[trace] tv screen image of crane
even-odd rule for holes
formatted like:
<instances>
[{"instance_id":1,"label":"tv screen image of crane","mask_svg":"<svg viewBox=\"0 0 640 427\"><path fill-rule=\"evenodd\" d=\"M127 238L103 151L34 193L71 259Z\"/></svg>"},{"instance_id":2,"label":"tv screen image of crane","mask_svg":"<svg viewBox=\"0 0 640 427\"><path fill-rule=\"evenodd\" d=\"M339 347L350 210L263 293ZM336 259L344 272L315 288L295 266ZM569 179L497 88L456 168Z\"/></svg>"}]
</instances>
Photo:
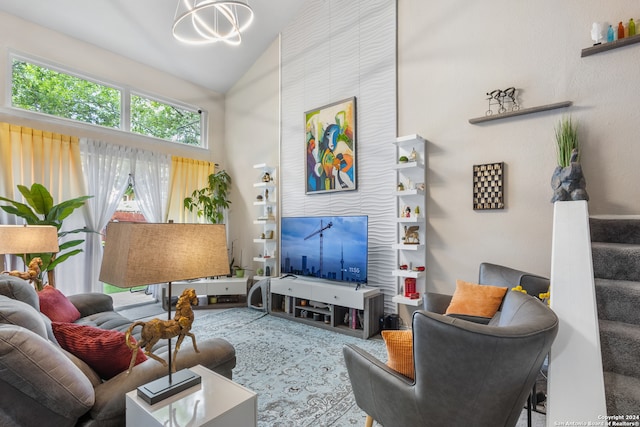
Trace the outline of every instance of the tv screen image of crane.
<instances>
[{"instance_id":1,"label":"tv screen image of crane","mask_svg":"<svg viewBox=\"0 0 640 427\"><path fill-rule=\"evenodd\" d=\"M368 216L314 216L312 217L282 217L281 230L281 273L336 281L362 284L367 282L368 238Z\"/></svg>"}]
</instances>

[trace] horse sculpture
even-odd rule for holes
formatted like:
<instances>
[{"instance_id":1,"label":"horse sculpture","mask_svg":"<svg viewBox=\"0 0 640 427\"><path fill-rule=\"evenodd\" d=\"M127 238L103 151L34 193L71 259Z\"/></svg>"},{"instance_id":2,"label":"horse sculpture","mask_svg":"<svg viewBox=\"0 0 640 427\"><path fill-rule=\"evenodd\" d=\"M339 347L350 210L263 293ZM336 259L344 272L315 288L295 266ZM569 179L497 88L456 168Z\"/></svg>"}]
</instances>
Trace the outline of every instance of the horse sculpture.
<instances>
[{"instance_id":1,"label":"horse sculpture","mask_svg":"<svg viewBox=\"0 0 640 427\"><path fill-rule=\"evenodd\" d=\"M129 373L135 364L138 348L144 348L145 355L154 359L167 366L167 362L161 358L152 353L152 349L157 342L161 339L170 339L178 336L178 339L173 353L172 366L172 371L176 372L176 357L182 343L186 335L190 337L195 351L199 353L194 334L190 332L194 319L194 315L191 306L198 304L198 299L194 289L185 289L179 298L176 305L176 312L174 318L169 320L162 320L155 318L146 322L142 321L138 321L132 324L125 333L125 340L126 344L132 351L132 356L128 371ZM131 333L136 326L142 326L140 342L134 343L130 341Z\"/></svg>"},{"instance_id":2,"label":"horse sculpture","mask_svg":"<svg viewBox=\"0 0 640 427\"><path fill-rule=\"evenodd\" d=\"M41 271L40 267L44 264L40 257L35 257L28 263L27 271L23 272L18 270L8 271L3 271L0 274L7 274L18 277L24 280L28 280L29 282L34 284L36 290L40 290L42 288L42 284L38 277Z\"/></svg>"}]
</instances>

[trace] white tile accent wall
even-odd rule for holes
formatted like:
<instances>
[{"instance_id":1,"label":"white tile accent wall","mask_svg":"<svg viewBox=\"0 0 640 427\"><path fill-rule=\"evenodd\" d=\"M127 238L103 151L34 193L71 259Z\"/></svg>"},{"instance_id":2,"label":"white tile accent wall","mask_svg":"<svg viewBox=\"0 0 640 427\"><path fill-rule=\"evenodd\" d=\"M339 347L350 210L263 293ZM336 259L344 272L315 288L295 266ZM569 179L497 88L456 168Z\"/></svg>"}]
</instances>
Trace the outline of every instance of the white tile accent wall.
<instances>
[{"instance_id":1,"label":"white tile accent wall","mask_svg":"<svg viewBox=\"0 0 640 427\"><path fill-rule=\"evenodd\" d=\"M395 162L394 142L397 130L396 91L396 27L397 9L396 0L327 0L310 2L300 16L281 33L282 134L280 156L281 208L282 216L340 215L369 215L369 286L379 286L385 295L385 312L395 312L396 308L390 299L395 293L395 283L390 273L396 264L395 253L390 247L395 241L396 201L392 194L395 184L395 175L391 167ZM305 195L304 112L352 96L357 98L356 160L357 191Z\"/></svg>"}]
</instances>

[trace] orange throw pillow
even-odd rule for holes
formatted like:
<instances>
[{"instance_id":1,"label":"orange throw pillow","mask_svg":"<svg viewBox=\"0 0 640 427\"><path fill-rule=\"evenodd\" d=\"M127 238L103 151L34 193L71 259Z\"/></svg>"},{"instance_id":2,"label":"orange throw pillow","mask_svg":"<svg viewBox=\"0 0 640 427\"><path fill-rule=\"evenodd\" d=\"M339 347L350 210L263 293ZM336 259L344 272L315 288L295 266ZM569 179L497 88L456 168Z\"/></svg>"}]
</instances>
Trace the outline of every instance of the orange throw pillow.
<instances>
[{"instance_id":1,"label":"orange throw pillow","mask_svg":"<svg viewBox=\"0 0 640 427\"><path fill-rule=\"evenodd\" d=\"M455 292L445 314L453 314L492 318L496 313L508 289L507 287L501 287L471 283L460 280L457 280Z\"/></svg>"},{"instance_id":2,"label":"orange throw pillow","mask_svg":"<svg viewBox=\"0 0 640 427\"><path fill-rule=\"evenodd\" d=\"M67 298L64 294L57 289L47 284L38 294L40 306L40 311L48 317L53 322L73 322L77 320L81 317L81 313L77 309Z\"/></svg>"},{"instance_id":3,"label":"orange throw pillow","mask_svg":"<svg viewBox=\"0 0 640 427\"><path fill-rule=\"evenodd\" d=\"M61 347L85 362L103 379L107 380L128 369L132 354L132 350L127 347L125 340L125 333L115 330L105 330L88 325L82 325L70 323L52 322L52 326L54 334ZM139 364L147 359L141 348L138 348L135 365ZM135 338L130 337L131 342L135 343Z\"/></svg>"},{"instance_id":4,"label":"orange throw pillow","mask_svg":"<svg viewBox=\"0 0 640 427\"><path fill-rule=\"evenodd\" d=\"M405 376L414 379L415 375L414 371L413 352L413 339L412 330L383 330L381 333L386 345L388 356L387 366Z\"/></svg>"}]
</instances>

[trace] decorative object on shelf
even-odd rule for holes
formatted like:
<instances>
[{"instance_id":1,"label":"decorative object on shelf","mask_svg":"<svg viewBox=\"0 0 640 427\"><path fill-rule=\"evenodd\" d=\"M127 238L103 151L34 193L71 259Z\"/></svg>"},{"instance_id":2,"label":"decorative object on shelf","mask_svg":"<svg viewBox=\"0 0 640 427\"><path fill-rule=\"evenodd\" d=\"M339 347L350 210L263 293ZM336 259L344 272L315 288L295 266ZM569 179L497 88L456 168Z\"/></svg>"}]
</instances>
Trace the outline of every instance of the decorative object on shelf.
<instances>
[{"instance_id":1,"label":"decorative object on shelf","mask_svg":"<svg viewBox=\"0 0 640 427\"><path fill-rule=\"evenodd\" d=\"M271 182L272 180L271 176L269 172L264 172L263 176L262 177L262 182Z\"/></svg>"},{"instance_id":2,"label":"decorative object on shelf","mask_svg":"<svg viewBox=\"0 0 640 427\"><path fill-rule=\"evenodd\" d=\"M489 108L486 112L485 115L489 116L493 114L492 106L498 105L498 114L501 114L513 111L518 111L520 108L516 100L516 91L515 87L510 87L504 90L498 89L486 93L489 104Z\"/></svg>"},{"instance_id":3,"label":"decorative object on shelf","mask_svg":"<svg viewBox=\"0 0 640 427\"><path fill-rule=\"evenodd\" d=\"M256 200L258 201L262 201L263 200L263 196L260 194L256 196Z\"/></svg>"},{"instance_id":4,"label":"decorative object on shelf","mask_svg":"<svg viewBox=\"0 0 640 427\"><path fill-rule=\"evenodd\" d=\"M415 149L414 147L410 153L408 161L414 162L418 160L418 155Z\"/></svg>"},{"instance_id":5,"label":"decorative object on shelf","mask_svg":"<svg viewBox=\"0 0 640 427\"><path fill-rule=\"evenodd\" d=\"M594 42L594 46L602 43L606 36L606 27L605 23L601 22L595 22L592 24L591 33L591 37Z\"/></svg>"},{"instance_id":6,"label":"decorative object on shelf","mask_svg":"<svg viewBox=\"0 0 640 427\"><path fill-rule=\"evenodd\" d=\"M231 45L239 45L242 39L241 35L252 23L254 15L253 11L246 0L221 1L217 0L178 0L172 28L173 36L178 40L185 43L198 45L215 43L221 41Z\"/></svg>"},{"instance_id":7,"label":"decorative object on shelf","mask_svg":"<svg viewBox=\"0 0 640 427\"><path fill-rule=\"evenodd\" d=\"M352 190L357 189L356 180L356 98L352 97L305 112L305 145L306 161L305 165L306 189L306 194L311 194Z\"/></svg>"},{"instance_id":8,"label":"decorative object on shelf","mask_svg":"<svg viewBox=\"0 0 640 427\"><path fill-rule=\"evenodd\" d=\"M172 302L171 290L173 282L229 274L229 263L227 250L225 226L221 224L145 223L121 222L110 222L107 227L104 251L99 280L121 288L128 288L150 284L167 283L167 301ZM171 340L168 340L168 376L138 387L138 395L147 400L161 401L189 387L200 383L200 376L186 369L178 372L179 381L172 381L173 362L171 358ZM167 320L171 320L171 309L169 303ZM149 265L151 259L154 268L144 268Z\"/></svg>"},{"instance_id":9,"label":"decorative object on shelf","mask_svg":"<svg viewBox=\"0 0 640 427\"><path fill-rule=\"evenodd\" d=\"M221 170L209 175L207 187L198 190L194 190L191 196L184 199L183 203L185 208L191 212L196 211L198 217L204 217L210 224L221 224L224 220L224 212L229 206L231 202L228 196L229 189L232 182L231 178L225 170Z\"/></svg>"},{"instance_id":10,"label":"decorative object on shelf","mask_svg":"<svg viewBox=\"0 0 640 427\"><path fill-rule=\"evenodd\" d=\"M404 236L403 238L404 244L416 244L416 245L420 243L418 229L419 231L419 226L415 225L413 226L404 226Z\"/></svg>"},{"instance_id":11,"label":"decorative object on shelf","mask_svg":"<svg viewBox=\"0 0 640 427\"><path fill-rule=\"evenodd\" d=\"M416 279L407 277L404 281L404 287L405 285L404 293L405 297L412 297L410 296L416 293Z\"/></svg>"},{"instance_id":12,"label":"decorative object on shelf","mask_svg":"<svg viewBox=\"0 0 640 427\"><path fill-rule=\"evenodd\" d=\"M613 42L615 39L615 33L613 29L612 25L609 25L607 32L607 42Z\"/></svg>"},{"instance_id":13,"label":"decorative object on shelf","mask_svg":"<svg viewBox=\"0 0 640 427\"><path fill-rule=\"evenodd\" d=\"M625 36L625 29L623 24L621 20L618 25L617 32L617 39L620 40L624 38Z\"/></svg>"},{"instance_id":14,"label":"decorative object on shelf","mask_svg":"<svg viewBox=\"0 0 640 427\"><path fill-rule=\"evenodd\" d=\"M555 131L557 160L558 164L553 173L551 180L551 186L553 190L552 203L557 201L584 200L588 201L589 197L586 188L586 182L579 159L579 144L577 130L577 124L574 124L571 118L564 117L559 123Z\"/></svg>"},{"instance_id":15,"label":"decorative object on shelf","mask_svg":"<svg viewBox=\"0 0 640 427\"><path fill-rule=\"evenodd\" d=\"M473 165L473 210L504 209L505 205L504 200L504 177L503 173L504 167L504 162L496 162L496 163Z\"/></svg>"},{"instance_id":16,"label":"decorative object on shelf","mask_svg":"<svg viewBox=\"0 0 640 427\"><path fill-rule=\"evenodd\" d=\"M264 273L264 269L261 267L260 266L257 270L257 274L258 276L262 276Z\"/></svg>"},{"instance_id":17,"label":"decorative object on shelf","mask_svg":"<svg viewBox=\"0 0 640 427\"><path fill-rule=\"evenodd\" d=\"M194 289L185 289L182 293L177 302L175 315L173 319L163 320L156 318L146 321L136 321L128 328L125 334L125 343L132 351L132 356L127 373L133 369L136 361L138 349L143 347L145 355L159 361L164 367L168 366L167 362L152 352L153 348L160 339L165 339L178 338L172 357L172 372L176 371L176 364L177 354L186 335L190 337L195 351L199 352L196 342L195 335L190 331L194 320L194 315L191 305L198 306L198 298ZM131 342L131 337L133 329L138 326L141 326L141 339L137 342Z\"/></svg>"},{"instance_id":18,"label":"decorative object on shelf","mask_svg":"<svg viewBox=\"0 0 640 427\"><path fill-rule=\"evenodd\" d=\"M267 277L271 276L271 271L270 266L266 266L265 269L265 276L267 276Z\"/></svg>"},{"instance_id":19,"label":"decorative object on shelf","mask_svg":"<svg viewBox=\"0 0 640 427\"><path fill-rule=\"evenodd\" d=\"M76 210L84 205L86 200L94 196L83 196L67 200L54 205L52 195L43 185L35 183L29 188L23 185L17 185L18 190L26 200L26 204L0 196L0 201L7 202L13 206L0 206L2 210L25 220L29 227L34 226L54 226L57 230L57 239L71 234L91 232L86 227L72 230L62 230L64 220ZM41 289L45 273L47 276L48 284L55 288L55 268L70 257L82 252L82 249L67 250L82 244L84 239L66 240L58 246L51 243L55 250L49 251L44 248L40 249L36 252L24 251L11 253L21 257L24 264L28 265L34 257L39 257L42 261L38 278L34 283ZM20 234L27 234L28 230L17 230Z\"/></svg>"},{"instance_id":20,"label":"decorative object on shelf","mask_svg":"<svg viewBox=\"0 0 640 427\"><path fill-rule=\"evenodd\" d=\"M398 162L401 163L407 163L409 161L408 157L403 155L398 158Z\"/></svg>"},{"instance_id":21,"label":"decorative object on shelf","mask_svg":"<svg viewBox=\"0 0 640 427\"><path fill-rule=\"evenodd\" d=\"M636 30L635 23L632 17L629 21L628 24L628 36L632 36L636 35Z\"/></svg>"},{"instance_id":22,"label":"decorative object on shelf","mask_svg":"<svg viewBox=\"0 0 640 427\"><path fill-rule=\"evenodd\" d=\"M397 187L397 191L404 191L405 189L404 184L402 183L398 183Z\"/></svg>"}]
</instances>

